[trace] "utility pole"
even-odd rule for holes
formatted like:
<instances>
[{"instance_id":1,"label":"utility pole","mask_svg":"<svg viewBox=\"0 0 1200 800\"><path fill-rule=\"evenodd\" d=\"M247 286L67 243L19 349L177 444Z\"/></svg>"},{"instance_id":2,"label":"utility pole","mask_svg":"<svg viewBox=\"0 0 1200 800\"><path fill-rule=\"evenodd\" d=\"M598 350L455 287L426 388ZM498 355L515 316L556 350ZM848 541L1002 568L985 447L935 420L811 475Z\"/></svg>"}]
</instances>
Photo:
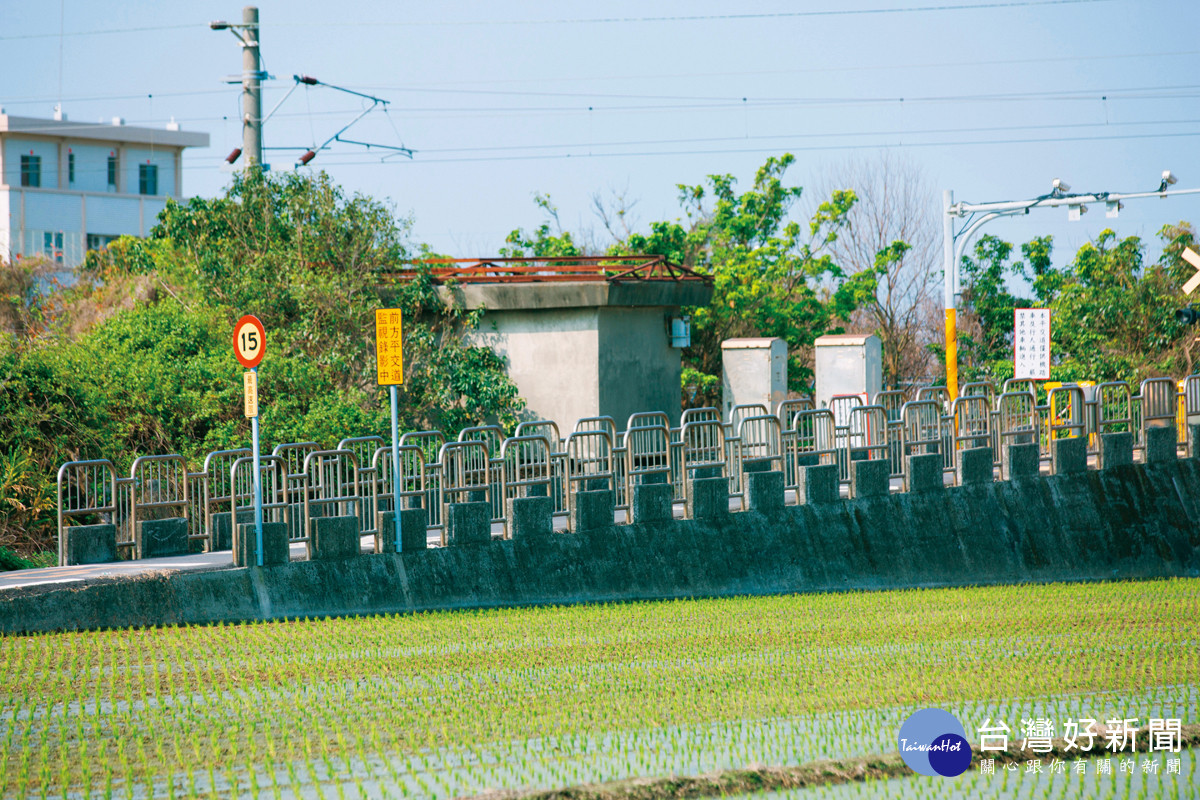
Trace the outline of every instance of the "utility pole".
<instances>
[{"instance_id":1,"label":"utility pole","mask_svg":"<svg viewBox=\"0 0 1200 800\"><path fill-rule=\"evenodd\" d=\"M341 135L374 109L381 108L386 114L389 101L364 93L329 84L307 75L293 75L294 84L264 117L262 109L262 81L273 78L262 69L259 16L259 9L255 6L245 6L243 10L243 23L235 24L223 20L211 21L210 28L214 30L228 30L238 39L243 51L243 69L241 75L226 78L226 83L241 83L243 90L242 106L243 120L243 143L226 157L226 163L233 164L244 154L248 170L263 170L263 127L299 86L321 86L372 101L361 113L322 143L306 151L296 162L297 167L305 166L321 151L335 141L392 151L390 155L404 155L412 159L413 151L406 147L346 139ZM302 148L277 147L270 149L285 150Z\"/></svg>"},{"instance_id":2,"label":"utility pole","mask_svg":"<svg viewBox=\"0 0 1200 800\"><path fill-rule=\"evenodd\" d=\"M1053 180L1051 193L1027 200L980 203L954 203L952 190L943 191L945 334L945 348L947 392L951 400L958 398L956 307L961 295L961 287L958 274L961 261L971 238L985 223L1000 217L1028 214L1034 208L1067 206L1069 219L1078 220L1087 210L1087 203L1105 203L1109 219L1117 217L1125 200L1154 197L1163 198L1200 193L1200 189L1167 190L1178 181L1168 169L1162 173L1160 185L1156 191L1130 193L1102 192L1070 194L1070 186L1058 179ZM965 225L961 231L955 232L955 218L965 218Z\"/></svg>"},{"instance_id":3,"label":"utility pole","mask_svg":"<svg viewBox=\"0 0 1200 800\"><path fill-rule=\"evenodd\" d=\"M247 5L243 10L243 86L243 148L247 157L247 165L249 169L262 169L262 95L261 90L259 8Z\"/></svg>"},{"instance_id":4,"label":"utility pole","mask_svg":"<svg viewBox=\"0 0 1200 800\"><path fill-rule=\"evenodd\" d=\"M258 170L262 168L262 129L263 123L261 82L265 76L261 69L259 9L255 6L246 6L243 10L243 22L239 25L220 20L211 22L209 27L214 30L230 30L239 41L243 49L243 68L240 79L243 89L243 145L226 159L231 164L244 152L248 170Z\"/></svg>"}]
</instances>

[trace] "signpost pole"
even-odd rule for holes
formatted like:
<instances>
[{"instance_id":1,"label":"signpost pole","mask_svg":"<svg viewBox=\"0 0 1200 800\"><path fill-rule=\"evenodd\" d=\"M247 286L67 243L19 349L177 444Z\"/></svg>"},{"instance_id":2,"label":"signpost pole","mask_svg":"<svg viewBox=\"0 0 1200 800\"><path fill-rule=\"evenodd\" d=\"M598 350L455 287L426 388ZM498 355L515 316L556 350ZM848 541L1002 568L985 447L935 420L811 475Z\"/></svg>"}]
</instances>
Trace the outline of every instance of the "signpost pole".
<instances>
[{"instance_id":1,"label":"signpost pole","mask_svg":"<svg viewBox=\"0 0 1200 800\"><path fill-rule=\"evenodd\" d=\"M397 385L390 385L391 422L392 450L393 500L393 505L395 532L395 553L402 553L401 528L401 477L399 451L398 413L398 389Z\"/></svg>"},{"instance_id":2,"label":"signpost pole","mask_svg":"<svg viewBox=\"0 0 1200 800\"><path fill-rule=\"evenodd\" d=\"M262 505L262 495L260 457L259 424L258 413L251 418L252 436L253 464L254 474L253 481L255 512L256 549L257 566L262 567L264 560L263 556ZM255 373L256 378L257 366L250 371Z\"/></svg>"},{"instance_id":3,"label":"signpost pole","mask_svg":"<svg viewBox=\"0 0 1200 800\"><path fill-rule=\"evenodd\" d=\"M235 357L247 371L243 376L245 397L244 414L251 422L253 461L253 480L257 566L262 567L264 563L261 471L257 387L257 369L265 353L265 330L260 320L252 315L245 315L234 325L233 340ZM236 517L231 524L237 525Z\"/></svg>"},{"instance_id":4,"label":"signpost pole","mask_svg":"<svg viewBox=\"0 0 1200 800\"><path fill-rule=\"evenodd\" d=\"M394 552L402 553L401 518L402 479L399 452L398 409L398 385L403 382L403 352L402 313L400 309L376 309L375 316L377 384L381 386L388 385L390 393L392 453L393 505L395 536Z\"/></svg>"}]
</instances>

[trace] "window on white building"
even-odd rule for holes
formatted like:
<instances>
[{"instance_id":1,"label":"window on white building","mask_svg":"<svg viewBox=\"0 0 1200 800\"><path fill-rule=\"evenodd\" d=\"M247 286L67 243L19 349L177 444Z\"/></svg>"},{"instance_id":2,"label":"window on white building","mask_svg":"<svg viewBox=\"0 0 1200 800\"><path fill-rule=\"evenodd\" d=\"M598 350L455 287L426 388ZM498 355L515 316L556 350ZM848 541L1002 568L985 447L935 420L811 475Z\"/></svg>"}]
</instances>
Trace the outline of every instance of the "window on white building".
<instances>
[{"instance_id":1,"label":"window on white building","mask_svg":"<svg viewBox=\"0 0 1200 800\"><path fill-rule=\"evenodd\" d=\"M149 164L139 164L139 194L146 195L158 195L157 180L158 174L157 169L157 165Z\"/></svg>"},{"instance_id":2,"label":"window on white building","mask_svg":"<svg viewBox=\"0 0 1200 800\"><path fill-rule=\"evenodd\" d=\"M20 160L20 184L24 187L40 187L41 167L41 157L33 155L21 155Z\"/></svg>"},{"instance_id":3,"label":"window on white building","mask_svg":"<svg viewBox=\"0 0 1200 800\"><path fill-rule=\"evenodd\" d=\"M68 154L67 164L68 170L68 183L73 185L75 182L75 154L72 152Z\"/></svg>"},{"instance_id":4,"label":"window on white building","mask_svg":"<svg viewBox=\"0 0 1200 800\"><path fill-rule=\"evenodd\" d=\"M64 236L63 232L53 232L47 231L43 233L43 254L48 258L60 264L64 263Z\"/></svg>"},{"instance_id":5,"label":"window on white building","mask_svg":"<svg viewBox=\"0 0 1200 800\"><path fill-rule=\"evenodd\" d=\"M107 186L110 191L116 191L118 179L118 160L116 155L110 154L107 159Z\"/></svg>"},{"instance_id":6,"label":"window on white building","mask_svg":"<svg viewBox=\"0 0 1200 800\"><path fill-rule=\"evenodd\" d=\"M89 233L86 237L86 248L89 250L98 250L106 248L111 242L118 238L118 235L99 234Z\"/></svg>"}]
</instances>

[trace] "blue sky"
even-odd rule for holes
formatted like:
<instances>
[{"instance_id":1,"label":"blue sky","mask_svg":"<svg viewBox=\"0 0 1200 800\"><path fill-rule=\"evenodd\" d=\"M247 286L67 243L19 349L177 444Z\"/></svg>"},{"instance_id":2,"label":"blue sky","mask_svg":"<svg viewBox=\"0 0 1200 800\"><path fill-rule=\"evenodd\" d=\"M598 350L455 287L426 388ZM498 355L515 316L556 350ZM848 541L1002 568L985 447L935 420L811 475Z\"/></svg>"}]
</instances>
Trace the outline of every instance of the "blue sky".
<instances>
[{"instance_id":1,"label":"blue sky","mask_svg":"<svg viewBox=\"0 0 1200 800\"><path fill-rule=\"evenodd\" d=\"M411 161L341 144L313 160L349 189L389 200L400 215L413 215L415 238L456 257L494 254L510 230L540 223L533 193L550 193L566 228L602 232L591 208L593 195L619 193L636 202L632 215L642 223L679 216L675 184L700 182L709 173L732 173L745 187L768 154L796 153L791 180L806 186L839 160L891 150L918 164L932 187L954 189L960 201L1024 199L1046 192L1056 176L1082 191L1152 190L1166 167L1181 178L1177 188L1200 187L1200 44L1200 3L1160 0L820 0L816 2L426 2L260 2L269 108L292 86L292 74L305 74L391 100L388 115L373 113L346 135L365 141L405 145L417 151ZM231 176L222 159L241 141L239 88L221 81L241 69L238 43L229 33L209 30L210 19L241 20L241 4L231 2L0 1L0 103L9 113L50 117L59 98L71 120L92 121L123 115L129 124L160 126L173 117L186 129L208 131L213 145L185 156L185 192L208 196L220 192ZM1105 227L1150 239L1164 223L1200 219L1200 197L1132 201L1117 220L1106 219L1102 207L1069 224L1065 210L1045 210L984 229L1011 242L1052 233L1059 262ZM357 99L321 88L297 90L266 126L266 145L307 147L328 137L362 109ZM290 169L300 150L268 152L273 169Z\"/></svg>"}]
</instances>

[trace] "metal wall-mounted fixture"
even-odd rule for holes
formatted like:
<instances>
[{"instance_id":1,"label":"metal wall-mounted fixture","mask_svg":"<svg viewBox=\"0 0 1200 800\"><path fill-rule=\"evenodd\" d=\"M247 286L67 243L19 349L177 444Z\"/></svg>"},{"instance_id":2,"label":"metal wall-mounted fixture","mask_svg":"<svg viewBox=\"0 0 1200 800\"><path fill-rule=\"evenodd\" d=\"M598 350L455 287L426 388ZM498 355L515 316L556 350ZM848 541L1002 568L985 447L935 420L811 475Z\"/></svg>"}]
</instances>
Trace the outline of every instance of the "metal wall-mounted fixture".
<instances>
[{"instance_id":1,"label":"metal wall-mounted fixture","mask_svg":"<svg viewBox=\"0 0 1200 800\"><path fill-rule=\"evenodd\" d=\"M668 318L670 346L674 348L686 348L690 346L691 342L691 325L689 316L677 316Z\"/></svg>"}]
</instances>

